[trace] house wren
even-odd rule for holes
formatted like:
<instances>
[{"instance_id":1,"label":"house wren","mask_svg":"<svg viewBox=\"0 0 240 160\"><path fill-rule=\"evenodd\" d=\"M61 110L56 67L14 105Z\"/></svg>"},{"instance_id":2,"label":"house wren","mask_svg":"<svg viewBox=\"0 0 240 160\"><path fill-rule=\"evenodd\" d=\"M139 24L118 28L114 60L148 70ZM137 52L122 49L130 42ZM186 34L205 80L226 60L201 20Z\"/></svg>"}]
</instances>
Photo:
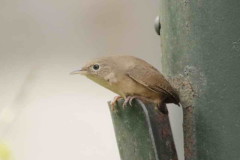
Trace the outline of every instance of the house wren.
<instances>
[{"instance_id":1,"label":"house wren","mask_svg":"<svg viewBox=\"0 0 240 160\"><path fill-rule=\"evenodd\" d=\"M71 74L81 74L83 75L104 87L116 93L121 96L115 97L111 104L113 110L116 102L119 98L124 98L125 100L122 106L126 106L127 102L131 105L133 99L137 98L144 101L149 101L155 103L158 107L163 113L167 113L166 103L173 103L179 105L179 97L176 91L158 70L144 60L131 56L107 56L109 57L104 57L93 60L83 66L81 70L75 71Z\"/></svg>"}]
</instances>

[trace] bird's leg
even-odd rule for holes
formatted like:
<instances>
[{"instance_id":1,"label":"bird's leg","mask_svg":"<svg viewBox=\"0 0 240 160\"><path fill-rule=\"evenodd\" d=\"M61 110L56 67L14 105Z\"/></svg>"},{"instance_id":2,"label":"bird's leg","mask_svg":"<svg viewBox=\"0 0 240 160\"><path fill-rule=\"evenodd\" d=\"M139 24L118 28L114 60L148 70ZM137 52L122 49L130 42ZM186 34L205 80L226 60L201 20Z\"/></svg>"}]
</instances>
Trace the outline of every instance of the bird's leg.
<instances>
[{"instance_id":1,"label":"bird's leg","mask_svg":"<svg viewBox=\"0 0 240 160\"><path fill-rule=\"evenodd\" d=\"M123 108L125 108L127 104L127 102L128 104L131 98L131 96L127 96L129 97L125 98L123 105Z\"/></svg>"},{"instance_id":2,"label":"bird's leg","mask_svg":"<svg viewBox=\"0 0 240 160\"><path fill-rule=\"evenodd\" d=\"M118 100L122 98L121 96L115 96L113 100L112 100L110 104L112 112L113 111L116 109L114 108Z\"/></svg>"},{"instance_id":3,"label":"bird's leg","mask_svg":"<svg viewBox=\"0 0 240 160\"><path fill-rule=\"evenodd\" d=\"M134 99L138 99L144 101L148 100L147 99L143 97L139 96L128 96L125 100L123 104L123 108L125 108L127 104L127 103L131 106L132 106L132 102Z\"/></svg>"}]
</instances>

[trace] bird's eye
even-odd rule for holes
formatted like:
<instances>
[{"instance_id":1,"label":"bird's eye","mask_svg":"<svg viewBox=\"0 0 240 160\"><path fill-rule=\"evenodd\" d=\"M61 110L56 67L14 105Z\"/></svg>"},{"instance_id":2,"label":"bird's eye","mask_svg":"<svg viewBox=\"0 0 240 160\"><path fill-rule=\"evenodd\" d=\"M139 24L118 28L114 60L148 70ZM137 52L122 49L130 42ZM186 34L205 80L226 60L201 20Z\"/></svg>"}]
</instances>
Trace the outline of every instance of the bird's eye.
<instances>
[{"instance_id":1,"label":"bird's eye","mask_svg":"<svg viewBox=\"0 0 240 160\"><path fill-rule=\"evenodd\" d=\"M94 70L98 70L100 67L98 64L94 64L93 67Z\"/></svg>"}]
</instances>

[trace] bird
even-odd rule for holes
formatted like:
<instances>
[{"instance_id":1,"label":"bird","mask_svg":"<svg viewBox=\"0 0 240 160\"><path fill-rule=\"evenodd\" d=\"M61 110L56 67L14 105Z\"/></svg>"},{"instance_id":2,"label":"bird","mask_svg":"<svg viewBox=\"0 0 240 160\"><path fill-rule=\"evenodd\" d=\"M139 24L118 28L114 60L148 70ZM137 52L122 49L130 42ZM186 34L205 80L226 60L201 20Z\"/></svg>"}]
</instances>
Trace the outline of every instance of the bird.
<instances>
[{"instance_id":1,"label":"bird","mask_svg":"<svg viewBox=\"0 0 240 160\"><path fill-rule=\"evenodd\" d=\"M168 112L166 106L167 103L173 103L179 106L180 100L178 92L171 85L167 80L157 69L147 62L142 59L133 56L127 55L115 55L111 56L107 56L94 59L88 62L79 70L71 72L71 74L80 74L85 76L91 80L108 89L117 94L118 94L111 103L111 109L113 110L116 103L120 98L124 98L123 108L128 104L132 105L133 99L139 99L143 101L147 101L155 104L158 109L163 113L167 114Z\"/></svg>"}]
</instances>

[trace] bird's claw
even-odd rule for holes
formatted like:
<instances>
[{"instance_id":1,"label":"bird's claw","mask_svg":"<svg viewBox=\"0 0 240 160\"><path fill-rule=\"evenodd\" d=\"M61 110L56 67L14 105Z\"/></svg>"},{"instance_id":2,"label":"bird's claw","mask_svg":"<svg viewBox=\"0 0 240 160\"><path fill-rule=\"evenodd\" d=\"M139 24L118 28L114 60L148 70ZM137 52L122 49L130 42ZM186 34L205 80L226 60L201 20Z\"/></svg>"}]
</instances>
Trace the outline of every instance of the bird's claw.
<instances>
[{"instance_id":1,"label":"bird's claw","mask_svg":"<svg viewBox=\"0 0 240 160\"><path fill-rule=\"evenodd\" d=\"M129 103L131 107L132 105L132 101L136 98L138 98L134 96L130 98Z\"/></svg>"},{"instance_id":2,"label":"bird's claw","mask_svg":"<svg viewBox=\"0 0 240 160\"><path fill-rule=\"evenodd\" d=\"M124 101L122 106L124 110L126 107L128 103L130 106L133 106L133 100L137 98L141 98L137 96L128 96ZM118 100L122 98L121 96L118 96L114 97L114 98L110 103L110 107L112 111L115 111L115 106Z\"/></svg>"},{"instance_id":3,"label":"bird's claw","mask_svg":"<svg viewBox=\"0 0 240 160\"><path fill-rule=\"evenodd\" d=\"M138 97L135 96L128 96L125 100L123 104L123 108L127 108L126 107L128 103L131 107L132 105L132 101L136 98Z\"/></svg>"},{"instance_id":4,"label":"bird's claw","mask_svg":"<svg viewBox=\"0 0 240 160\"><path fill-rule=\"evenodd\" d=\"M122 98L121 96L115 96L114 98L110 103L110 107L113 112L115 110L115 106L118 100Z\"/></svg>"}]
</instances>

